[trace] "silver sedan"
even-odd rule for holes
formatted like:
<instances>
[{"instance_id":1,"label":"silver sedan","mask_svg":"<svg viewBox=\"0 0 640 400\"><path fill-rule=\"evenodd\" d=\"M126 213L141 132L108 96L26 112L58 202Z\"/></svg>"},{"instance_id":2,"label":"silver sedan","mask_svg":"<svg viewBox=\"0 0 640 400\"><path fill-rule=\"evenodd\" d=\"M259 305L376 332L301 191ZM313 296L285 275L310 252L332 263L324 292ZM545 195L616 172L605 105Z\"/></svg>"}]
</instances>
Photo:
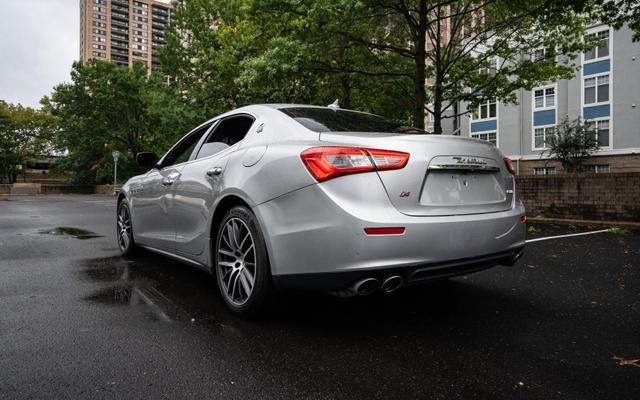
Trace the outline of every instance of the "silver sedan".
<instances>
[{"instance_id":1,"label":"silver sedan","mask_svg":"<svg viewBox=\"0 0 640 400\"><path fill-rule=\"evenodd\" d=\"M214 273L224 302L236 313L252 316L265 309L279 290L313 290L345 295L363 295L379 292L390 293L404 286L469 273L497 265L512 265L521 256L525 241L525 209L516 194L513 167L493 144L475 139L431 134L370 114L327 107L295 105L253 105L231 111L208 121L187 134L160 159L151 153L139 153L136 160L149 171L127 181L119 195L117 213L117 237L120 250L127 255L140 246Z\"/></svg>"}]
</instances>

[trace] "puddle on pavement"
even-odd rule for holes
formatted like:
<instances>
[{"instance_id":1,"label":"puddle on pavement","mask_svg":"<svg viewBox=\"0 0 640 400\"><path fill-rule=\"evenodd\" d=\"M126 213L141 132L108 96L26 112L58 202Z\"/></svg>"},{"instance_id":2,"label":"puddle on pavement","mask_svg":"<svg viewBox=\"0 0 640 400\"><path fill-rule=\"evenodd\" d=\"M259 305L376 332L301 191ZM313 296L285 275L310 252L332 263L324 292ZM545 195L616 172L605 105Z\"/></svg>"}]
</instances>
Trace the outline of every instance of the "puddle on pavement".
<instances>
[{"instance_id":1,"label":"puddle on pavement","mask_svg":"<svg viewBox=\"0 0 640 400\"><path fill-rule=\"evenodd\" d=\"M78 239L83 240L101 237L93 232L86 230L78 228L70 227L55 227L57 228L45 229L39 231L40 234L46 234L56 236L69 236L74 237Z\"/></svg>"}]
</instances>

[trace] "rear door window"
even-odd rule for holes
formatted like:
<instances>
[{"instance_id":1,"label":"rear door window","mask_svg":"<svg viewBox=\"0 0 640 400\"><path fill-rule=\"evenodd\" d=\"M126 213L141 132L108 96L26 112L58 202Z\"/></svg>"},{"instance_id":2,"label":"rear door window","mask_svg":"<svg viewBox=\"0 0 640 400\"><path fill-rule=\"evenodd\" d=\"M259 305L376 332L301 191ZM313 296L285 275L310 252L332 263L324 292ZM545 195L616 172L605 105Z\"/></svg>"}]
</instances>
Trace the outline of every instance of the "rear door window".
<instances>
[{"instance_id":1,"label":"rear door window","mask_svg":"<svg viewBox=\"0 0 640 400\"><path fill-rule=\"evenodd\" d=\"M196 157L198 159L210 156L216 154L237 143L244 139L254 122L254 118L247 115L238 115L225 118L215 127L201 147Z\"/></svg>"}]
</instances>

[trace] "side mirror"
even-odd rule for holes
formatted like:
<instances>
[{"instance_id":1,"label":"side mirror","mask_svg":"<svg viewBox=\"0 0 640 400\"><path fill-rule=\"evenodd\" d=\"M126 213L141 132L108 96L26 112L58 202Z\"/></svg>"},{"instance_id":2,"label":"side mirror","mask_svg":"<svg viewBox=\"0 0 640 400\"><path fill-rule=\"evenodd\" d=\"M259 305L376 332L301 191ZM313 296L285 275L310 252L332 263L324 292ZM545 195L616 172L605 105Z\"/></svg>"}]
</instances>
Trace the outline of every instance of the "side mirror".
<instances>
[{"instance_id":1,"label":"side mirror","mask_svg":"<svg viewBox=\"0 0 640 400\"><path fill-rule=\"evenodd\" d=\"M142 167L148 168L150 169L155 167L158 160L158 158L156 154L151 152L139 152L136 156L136 163Z\"/></svg>"}]
</instances>

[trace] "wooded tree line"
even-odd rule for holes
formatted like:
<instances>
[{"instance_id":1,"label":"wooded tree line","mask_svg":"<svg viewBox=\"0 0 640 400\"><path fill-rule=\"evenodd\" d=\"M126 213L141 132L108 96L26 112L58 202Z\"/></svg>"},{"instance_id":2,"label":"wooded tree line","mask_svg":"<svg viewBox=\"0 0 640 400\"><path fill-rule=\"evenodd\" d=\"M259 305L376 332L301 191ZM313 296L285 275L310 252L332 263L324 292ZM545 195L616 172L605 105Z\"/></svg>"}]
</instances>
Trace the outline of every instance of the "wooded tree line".
<instances>
[{"instance_id":1,"label":"wooded tree line","mask_svg":"<svg viewBox=\"0 0 640 400\"><path fill-rule=\"evenodd\" d=\"M464 115L486 99L497 99L507 104L516 102L516 89L530 89L540 83L573 76L578 66L575 61L579 53L597 45L597 38L585 37L585 28L597 19L620 27L625 22L638 29L638 2L631 0L532 0L528 1L486 0L322 0L175 0L172 18L160 56L163 71L150 73L139 63L131 69L121 68L112 63L96 61L73 64L72 82L59 85L42 102L44 112L49 113L59 124L51 143L68 152L58 167L75 172L75 181L89 183L111 181L111 150L123 152L123 177L137 172L133 160L136 152L143 149L163 153L178 138L201 121L238 106L255 103L302 103L326 105L338 98L342 107L375 113L422 128L427 114L433 115L434 133L442 133L442 121ZM469 104L468 108L457 107L462 102Z\"/></svg>"},{"instance_id":2,"label":"wooded tree line","mask_svg":"<svg viewBox=\"0 0 640 400\"><path fill-rule=\"evenodd\" d=\"M9 183L16 183L20 177L24 178L26 169L30 161L47 154L52 150L51 142L58 130L58 121L50 113L19 105L9 104L0 100L0 181L5 181Z\"/></svg>"}]
</instances>

